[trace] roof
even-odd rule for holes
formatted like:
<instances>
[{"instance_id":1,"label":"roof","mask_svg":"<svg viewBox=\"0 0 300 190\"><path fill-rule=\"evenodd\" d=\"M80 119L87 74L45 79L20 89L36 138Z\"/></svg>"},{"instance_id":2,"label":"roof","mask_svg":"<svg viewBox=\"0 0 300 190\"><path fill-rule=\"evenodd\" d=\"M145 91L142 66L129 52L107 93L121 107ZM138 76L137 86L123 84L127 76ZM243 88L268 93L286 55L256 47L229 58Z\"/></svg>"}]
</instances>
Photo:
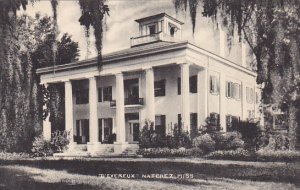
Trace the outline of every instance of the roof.
<instances>
[{"instance_id":1,"label":"roof","mask_svg":"<svg viewBox=\"0 0 300 190\"><path fill-rule=\"evenodd\" d=\"M135 21L139 23L152 19L157 18L166 17L174 21L175 22L176 22L182 25L183 23L184 25L184 23L167 14L165 13L158 13L160 14L153 15L146 17L141 18L136 20Z\"/></svg>"},{"instance_id":2,"label":"roof","mask_svg":"<svg viewBox=\"0 0 300 190\"><path fill-rule=\"evenodd\" d=\"M159 53L164 53L166 52L189 48L195 49L197 52L202 53L214 59L222 61L225 64L247 73L254 76L257 75L252 71L247 69L235 63L208 51L197 46L187 41L176 42L172 42L158 41L160 42L151 43L140 46L136 46L119 51L103 55L102 60L103 65L111 63L114 61L119 61L131 59L138 57L151 55ZM41 68L37 70L37 74L45 74L53 72L54 68L56 72L63 71L73 69L77 69L95 66L97 66L97 58L88 59L67 64L54 66L56 68L50 67Z\"/></svg>"}]
</instances>

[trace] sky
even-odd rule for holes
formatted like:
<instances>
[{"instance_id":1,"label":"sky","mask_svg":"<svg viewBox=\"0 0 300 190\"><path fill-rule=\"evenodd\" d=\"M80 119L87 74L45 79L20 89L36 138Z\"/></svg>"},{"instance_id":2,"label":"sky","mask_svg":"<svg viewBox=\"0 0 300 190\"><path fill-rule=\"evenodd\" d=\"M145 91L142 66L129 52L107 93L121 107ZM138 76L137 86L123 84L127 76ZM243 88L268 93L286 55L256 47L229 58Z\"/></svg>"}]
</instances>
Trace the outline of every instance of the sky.
<instances>
[{"instance_id":1,"label":"sky","mask_svg":"<svg viewBox=\"0 0 300 190\"><path fill-rule=\"evenodd\" d=\"M107 3L110 9L109 16L105 16L105 31L103 35L103 54L119 50L125 49L130 47L130 37L138 37L138 25L134 20L148 16L164 12L176 18L184 23L182 30L182 40L188 40L203 48L216 53L218 52L218 44L216 40L217 33L216 26L210 18L201 17L201 7L199 7L194 36L192 30L192 26L189 11L180 11L176 13L173 2L173 0L108 0ZM72 0L59 0L58 9L58 27L61 34L66 32L72 35L73 40L79 43L80 53L80 59L91 58L97 55L96 54L94 43L95 40L92 34L90 37L91 48L90 49L91 53L87 55L87 40L86 42L84 27L79 24L79 20L81 13L78 1ZM41 0L34 3L33 6L30 2L25 13L33 17L38 11L43 15L47 15L52 16L51 2L47 0Z\"/></svg>"}]
</instances>

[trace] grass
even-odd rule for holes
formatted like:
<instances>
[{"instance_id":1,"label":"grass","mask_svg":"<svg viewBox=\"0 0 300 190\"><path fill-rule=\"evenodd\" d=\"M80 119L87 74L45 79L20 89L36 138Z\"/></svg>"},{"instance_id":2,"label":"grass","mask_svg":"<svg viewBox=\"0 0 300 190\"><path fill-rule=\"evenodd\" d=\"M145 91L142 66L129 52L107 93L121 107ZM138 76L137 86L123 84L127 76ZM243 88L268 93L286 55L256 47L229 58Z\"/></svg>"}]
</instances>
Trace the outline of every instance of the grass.
<instances>
[{"instance_id":1,"label":"grass","mask_svg":"<svg viewBox=\"0 0 300 190\"><path fill-rule=\"evenodd\" d=\"M117 173L136 174L142 175L143 174L151 174L156 173L160 174L169 173L175 174L188 173L192 173L195 179L202 179L203 176L210 177L226 178L247 180L292 183L300 187L300 162L288 163L282 163L274 162L275 163L231 161L191 159L148 159L144 158L134 159L107 158L105 159L86 159L64 160L39 160L35 159L21 160L0 160L0 165L20 165L33 167L43 169L63 170L71 174L78 174L96 176L100 174L113 174Z\"/></svg>"},{"instance_id":2,"label":"grass","mask_svg":"<svg viewBox=\"0 0 300 190\"><path fill-rule=\"evenodd\" d=\"M51 169L43 169L25 166L10 165L8 166L0 166L0 190L4 189L21 190L29 189L34 190L43 189L48 190L54 190L71 189L75 190L83 189L87 190L96 189L102 190L107 189L133 189L137 190L142 189L170 189L174 190L185 189L201 189L205 190L210 189L214 189L218 190L223 189L277 189L296 189L295 185L287 183L261 182L256 182L245 180L237 180L222 178L209 177L204 175L200 178L195 179L177 180L156 180L152 181L139 179L123 179L101 178L96 176L71 173L65 171L58 171Z\"/></svg>"}]
</instances>

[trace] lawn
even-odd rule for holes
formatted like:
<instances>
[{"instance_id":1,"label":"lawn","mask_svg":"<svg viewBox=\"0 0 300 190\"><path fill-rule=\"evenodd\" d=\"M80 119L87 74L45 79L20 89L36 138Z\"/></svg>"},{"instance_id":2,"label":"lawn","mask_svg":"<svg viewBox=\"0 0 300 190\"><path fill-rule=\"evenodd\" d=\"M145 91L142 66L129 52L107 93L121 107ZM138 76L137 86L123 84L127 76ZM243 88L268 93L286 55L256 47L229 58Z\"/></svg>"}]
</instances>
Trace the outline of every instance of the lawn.
<instances>
[{"instance_id":1,"label":"lawn","mask_svg":"<svg viewBox=\"0 0 300 190\"><path fill-rule=\"evenodd\" d=\"M6 166L0 166L0 189L11 190L53 190L53 189L58 190L68 189L77 190L81 189L88 190L97 189L101 190L112 189L133 189L137 190L142 189L170 189L174 190L185 189L217 189L215 190L224 189L296 189L295 184L268 182L260 182L245 180L237 180L222 178L216 178L203 175L201 178L180 180L156 180L152 181L140 179L121 179L103 178L96 176L71 173L64 171L59 171L51 169L43 169L27 166L10 165Z\"/></svg>"},{"instance_id":2,"label":"lawn","mask_svg":"<svg viewBox=\"0 0 300 190\"><path fill-rule=\"evenodd\" d=\"M0 160L0 189L63 189L175 189L260 189L295 189L300 187L300 162L287 163L281 162L251 162L235 161L213 160L178 158L174 159L162 158L158 159L140 158L103 158L65 159L32 159L28 158L23 160ZM125 179L101 178L98 174L134 174L134 179ZM152 174L173 174L177 178L165 179L155 177L145 178ZM192 175L194 178L181 178L187 175Z\"/></svg>"}]
</instances>

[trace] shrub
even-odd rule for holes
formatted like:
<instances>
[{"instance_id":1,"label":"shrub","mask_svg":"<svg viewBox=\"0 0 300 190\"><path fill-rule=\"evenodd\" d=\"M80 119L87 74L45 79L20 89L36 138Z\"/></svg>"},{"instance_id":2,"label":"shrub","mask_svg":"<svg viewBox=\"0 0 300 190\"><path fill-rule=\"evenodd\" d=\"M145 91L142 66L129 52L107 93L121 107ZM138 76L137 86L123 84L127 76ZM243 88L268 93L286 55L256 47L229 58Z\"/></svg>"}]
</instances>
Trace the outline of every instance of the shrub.
<instances>
[{"instance_id":1,"label":"shrub","mask_svg":"<svg viewBox=\"0 0 300 190\"><path fill-rule=\"evenodd\" d=\"M237 132L227 132L223 134L216 134L213 136L211 137L215 140L216 144L216 149L219 150L235 150L239 148L243 148L244 146L244 142L241 138L241 135Z\"/></svg>"},{"instance_id":2,"label":"shrub","mask_svg":"<svg viewBox=\"0 0 300 190\"><path fill-rule=\"evenodd\" d=\"M203 153L201 150L197 149L189 149L181 148L177 149L161 148L150 148L146 149L139 149L137 152L137 154L144 156L143 157L152 158L156 158L175 157L188 157L195 156L197 157L203 155Z\"/></svg>"},{"instance_id":3,"label":"shrub","mask_svg":"<svg viewBox=\"0 0 300 190\"><path fill-rule=\"evenodd\" d=\"M51 147L55 153L58 152L62 152L66 149L68 144L69 144L69 141L68 136L69 132L65 131L61 131L57 130L58 131L54 131L51 135L52 137L50 142L51 146Z\"/></svg>"},{"instance_id":4,"label":"shrub","mask_svg":"<svg viewBox=\"0 0 300 190\"><path fill-rule=\"evenodd\" d=\"M32 152L34 157L42 157L49 156L53 155L53 150L51 149L51 145L50 141L45 140L43 136L44 135L39 135L41 136L35 137L34 143L33 141Z\"/></svg>"},{"instance_id":5,"label":"shrub","mask_svg":"<svg viewBox=\"0 0 300 190\"><path fill-rule=\"evenodd\" d=\"M250 153L250 152L241 148L239 148L235 150L220 150L212 152L205 156L203 157L210 159L216 159L233 160L241 160L248 161L253 160L253 156Z\"/></svg>"},{"instance_id":6,"label":"shrub","mask_svg":"<svg viewBox=\"0 0 300 190\"><path fill-rule=\"evenodd\" d=\"M287 134L280 133L278 134L269 134L268 136L268 140L265 146L261 148L261 150L268 151L286 150L290 149L289 148L289 138Z\"/></svg>"},{"instance_id":7,"label":"shrub","mask_svg":"<svg viewBox=\"0 0 300 190\"><path fill-rule=\"evenodd\" d=\"M232 126L231 130L239 132L242 136L242 139L245 143L245 148L249 150L257 150L259 147L261 143L261 138L265 137L263 135L263 131L260 126L256 123L248 121L239 121L233 123Z\"/></svg>"},{"instance_id":8,"label":"shrub","mask_svg":"<svg viewBox=\"0 0 300 190\"><path fill-rule=\"evenodd\" d=\"M30 155L27 153L12 153L4 152L0 152L0 159L3 160L19 160L26 159L30 158Z\"/></svg>"},{"instance_id":9,"label":"shrub","mask_svg":"<svg viewBox=\"0 0 300 190\"><path fill-rule=\"evenodd\" d=\"M44 139L43 135L36 137L33 143L32 149L32 153L34 157L39 157L52 156L54 152L55 153L63 152L67 147L68 143L69 145L68 132L64 131L56 131L52 133L51 136L52 137L50 141Z\"/></svg>"},{"instance_id":10,"label":"shrub","mask_svg":"<svg viewBox=\"0 0 300 190\"><path fill-rule=\"evenodd\" d=\"M288 150L282 151L266 151L260 150L256 152L256 157L257 161L263 161L276 162L280 161L283 162L300 161L300 152L292 151L286 151Z\"/></svg>"},{"instance_id":11,"label":"shrub","mask_svg":"<svg viewBox=\"0 0 300 190\"><path fill-rule=\"evenodd\" d=\"M215 150L215 144L216 144L215 142L209 134L206 134L199 136L195 138L194 138L193 142L193 146L200 149L205 153L211 152Z\"/></svg>"}]
</instances>

